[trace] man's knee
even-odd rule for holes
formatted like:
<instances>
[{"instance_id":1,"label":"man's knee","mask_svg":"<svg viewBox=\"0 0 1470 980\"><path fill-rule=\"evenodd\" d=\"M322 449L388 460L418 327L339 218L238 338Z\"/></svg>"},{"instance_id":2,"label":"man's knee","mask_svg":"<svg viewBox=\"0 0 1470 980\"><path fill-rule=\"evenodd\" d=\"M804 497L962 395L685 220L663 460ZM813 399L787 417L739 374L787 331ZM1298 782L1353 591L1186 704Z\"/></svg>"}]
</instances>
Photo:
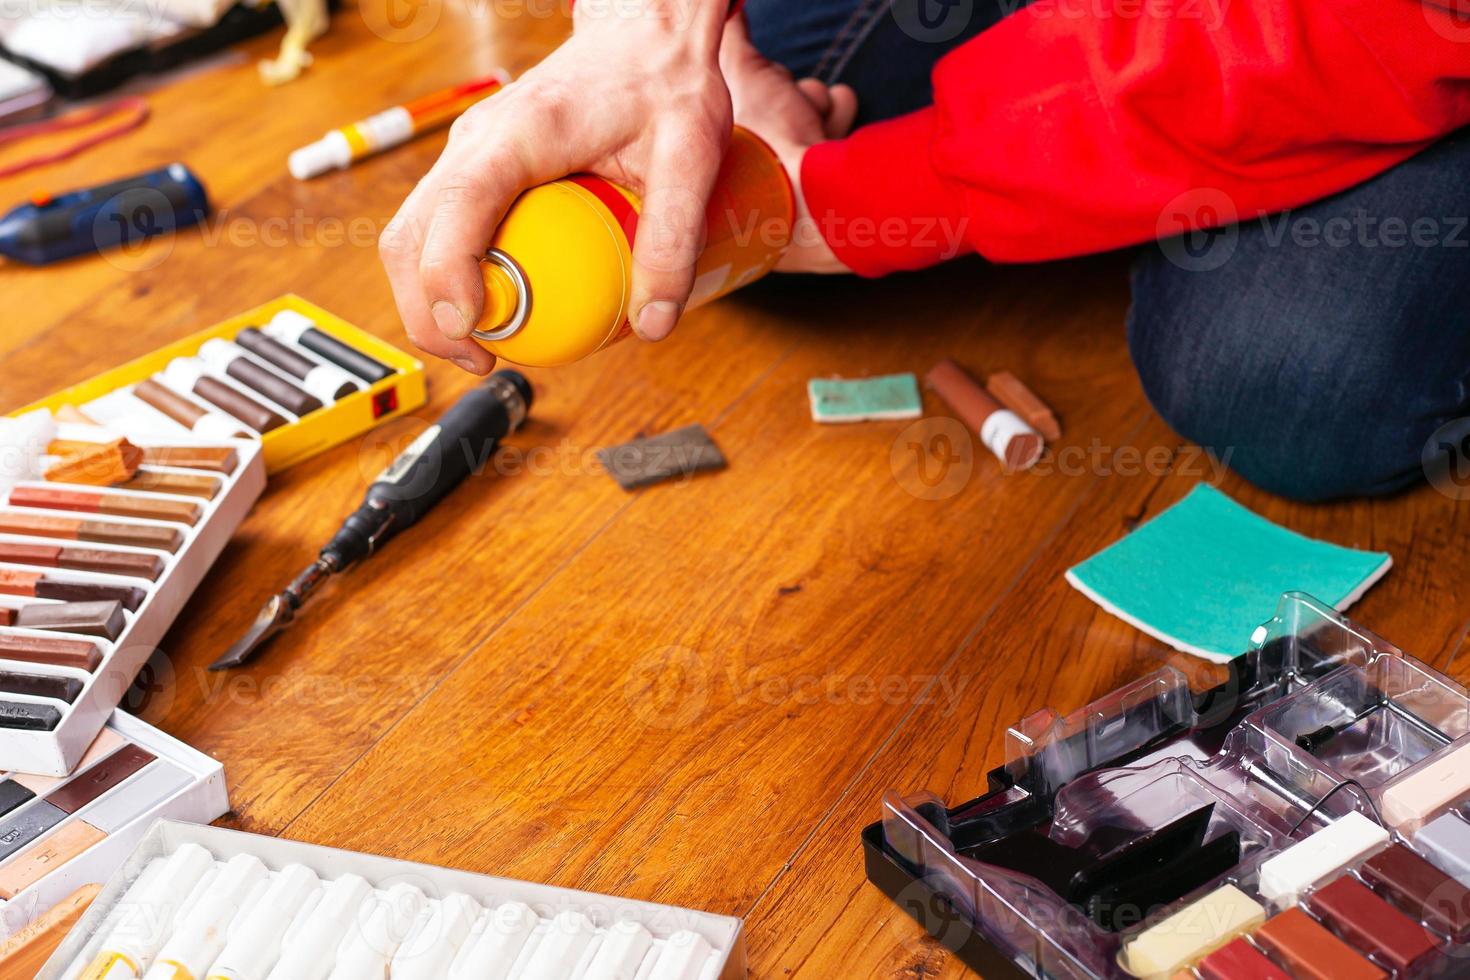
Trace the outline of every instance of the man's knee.
<instances>
[{"instance_id":1,"label":"man's knee","mask_svg":"<svg viewBox=\"0 0 1470 980\"><path fill-rule=\"evenodd\" d=\"M1291 499L1310 501L1393 492L1422 479L1422 449L1438 423L1427 412L1423 378L1406 378L1396 371L1391 324L1368 349L1353 338L1364 336L1344 322L1349 313L1322 305L1262 304L1233 289L1212 289L1207 275L1179 271L1154 252L1139 261L1128 327L1130 349L1148 401L1177 433L1204 446L1251 483Z\"/></svg>"}]
</instances>

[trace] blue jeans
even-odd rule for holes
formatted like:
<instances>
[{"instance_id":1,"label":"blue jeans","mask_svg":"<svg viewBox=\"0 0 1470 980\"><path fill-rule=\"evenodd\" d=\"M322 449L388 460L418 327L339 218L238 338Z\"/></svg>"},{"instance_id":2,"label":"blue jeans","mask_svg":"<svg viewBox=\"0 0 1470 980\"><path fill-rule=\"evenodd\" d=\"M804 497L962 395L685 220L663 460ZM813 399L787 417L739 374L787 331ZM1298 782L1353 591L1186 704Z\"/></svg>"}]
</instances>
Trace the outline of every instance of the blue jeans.
<instances>
[{"instance_id":1,"label":"blue jeans","mask_svg":"<svg viewBox=\"0 0 1470 980\"><path fill-rule=\"evenodd\" d=\"M1181 435L1213 449L1248 481L1287 497L1306 501L1389 493L1419 482L1432 465L1465 466L1470 450L1470 129L1448 137L1384 174L1347 191L1283 214L1144 246L1134 264L1127 339L1145 393L1162 417ZM938 58L1016 9L1015 0L746 0L752 36L760 50L798 75L851 84L860 96L860 123L915 110L932 100L929 72Z\"/></svg>"}]
</instances>

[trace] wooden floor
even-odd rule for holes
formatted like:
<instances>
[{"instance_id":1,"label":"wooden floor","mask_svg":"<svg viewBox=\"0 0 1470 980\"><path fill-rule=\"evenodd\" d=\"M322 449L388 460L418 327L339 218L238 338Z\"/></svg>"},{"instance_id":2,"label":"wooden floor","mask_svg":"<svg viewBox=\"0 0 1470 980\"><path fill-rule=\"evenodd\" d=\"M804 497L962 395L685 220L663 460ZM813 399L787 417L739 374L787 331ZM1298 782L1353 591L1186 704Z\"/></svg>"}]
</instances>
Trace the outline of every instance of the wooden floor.
<instances>
[{"instance_id":1,"label":"wooden floor","mask_svg":"<svg viewBox=\"0 0 1470 980\"><path fill-rule=\"evenodd\" d=\"M931 790L954 802L982 792L1008 725L1045 704L1068 710L1173 657L1066 586L1062 572L1213 475L1192 453L1175 454L1164 471L1140 471L1133 453L1181 445L1145 403L1125 352L1126 263L1108 258L1058 267L990 270L975 262L888 281L781 281L694 315L662 346L631 343L559 372L537 372L534 420L512 442L532 453L519 473L482 475L367 566L342 579L251 669L223 676L203 670L351 511L382 460L372 439L339 448L280 475L174 627L136 705L144 717L224 762L239 829L694 907L746 918L752 977L960 977L966 971L863 879L858 837L886 789ZM92 182L182 158L204 177L221 211L207 228L134 255L89 259L46 271L0 268L7 309L0 332L0 403L10 408L290 290L384 337L403 342L374 246L377 231L437 153L439 138L305 185L285 175L285 153L333 126L499 65L524 71L565 29L537 3L444 8L436 0L412 9L436 22L421 40L387 39L379 13L344 10L306 78L280 91L261 87L252 62L272 46L260 42L151 94L155 118L141 131L77 161L0 183L0 202ZM806 379L925 369L942 356L1021 375L1057 406L1076 465L1009 477L982 451L953 496L933 498L898 422L820 428L807 417ZM1470 510L1426 487L1397 499L1312 508L1283 503L1227 475L1221 486L1247 505L1303 533L1393 553L1396 568L1354 609L1358 619L1431 663L1470 679L1465 637L1470 624ZM627 495L588 460L591 449L692 422L706 425L732 461L727 472ZM436 362L426 420L453 402L471 379Z\"/></svg>"}]
</instances>

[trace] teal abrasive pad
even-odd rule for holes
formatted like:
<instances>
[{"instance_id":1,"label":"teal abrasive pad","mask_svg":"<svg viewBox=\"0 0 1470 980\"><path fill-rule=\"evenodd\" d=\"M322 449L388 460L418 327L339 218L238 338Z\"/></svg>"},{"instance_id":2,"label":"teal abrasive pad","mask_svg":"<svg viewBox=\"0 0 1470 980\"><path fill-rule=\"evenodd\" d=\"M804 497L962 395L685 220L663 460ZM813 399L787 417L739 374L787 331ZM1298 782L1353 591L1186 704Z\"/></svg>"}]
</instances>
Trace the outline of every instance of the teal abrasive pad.
<instances>
[{"instance_id":1,"label":"teal abrasive pad","mask_svg":"<svg viewBox=\"0 0 1470 980\"><path fill-rule=\"evenodd\" d=\"M1273 616L1282 593L1302 590L1341 611L1353 603L1393 565L1390 554L1349 549L1291 532L1248 510L1211 486L1200 484L1177 503L1099 553L1067 571L1066 580L1111 613L1177 649L1214 660L1226 660L1248 650L1253 630Z\"/></svg>"},{"instance_id":2,"label":"teal abrasive pad","mask_svg":"<svg viewBox=\"0 0 1470 980\"><path fill-rule=\"evenodd\" d=\"M811 379L807 384L813 420L824 423L851 422L885 419L914 419L922 415L922 403L917 380L912 372L861 379Z\"/></svg>"}]
</instances>

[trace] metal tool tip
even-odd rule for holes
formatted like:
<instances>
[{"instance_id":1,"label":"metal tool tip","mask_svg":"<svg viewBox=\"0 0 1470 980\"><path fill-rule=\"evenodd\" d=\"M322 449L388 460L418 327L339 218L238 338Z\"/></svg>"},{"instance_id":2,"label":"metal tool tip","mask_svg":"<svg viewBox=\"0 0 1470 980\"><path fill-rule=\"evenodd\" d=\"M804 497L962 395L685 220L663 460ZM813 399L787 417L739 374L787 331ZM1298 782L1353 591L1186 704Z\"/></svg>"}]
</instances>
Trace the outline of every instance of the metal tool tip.
<instances>
[{"instance_id":1,"label":"metal tool tip","mask_svg":"<svg viewBox=\"0 0 1470 980\"><path fill-rule=\"evenodd\" d=\"M258 649L292 620L296 608L286 595L282 594L273 597L265 604L251 628L208 668L212 672L240 666L249 661Z\"/></svg>"}]
</instances>

